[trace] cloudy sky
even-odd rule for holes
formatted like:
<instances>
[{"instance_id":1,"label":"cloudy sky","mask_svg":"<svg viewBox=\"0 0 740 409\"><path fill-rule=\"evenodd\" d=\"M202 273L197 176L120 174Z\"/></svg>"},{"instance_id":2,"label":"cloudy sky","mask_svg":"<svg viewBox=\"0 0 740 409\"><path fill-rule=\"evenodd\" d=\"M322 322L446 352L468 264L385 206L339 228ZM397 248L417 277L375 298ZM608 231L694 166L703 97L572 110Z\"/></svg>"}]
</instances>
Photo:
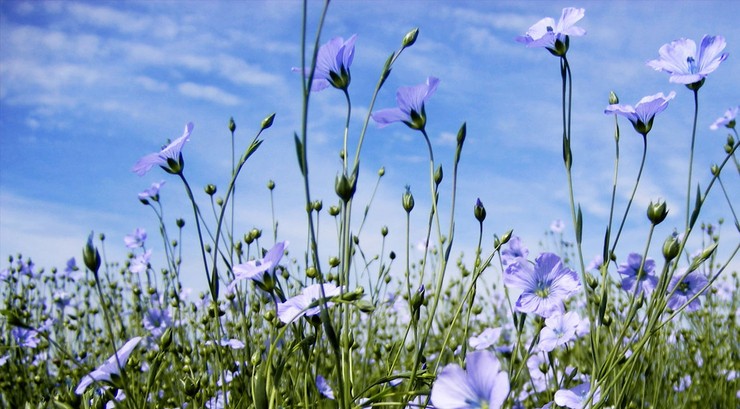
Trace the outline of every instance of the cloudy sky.
<instances>
[{"instance_id":1,"label":"cloudy sky","mask_svg":"<svg viewBox=\"0 0 740 409\"><path fill-rule=\"evenodd\" d=\"M79 252L90 230L107 234L107 256L120 261L125 254L123 236L141 226L149 231L154 264L164 265L155 216L136 196L154 181L167 180L161 195L170 229L178 216L187 221L185 282L202 287L192 216L181 182L157 168L142 178L130 172L137 159L180 135L186 122L196 125L185 151L186 174L206 210L209 205L201 187L212 182L225 192L231 165L229 116L237 122L236 150L245 149L265 115L276 113L275 125L265 133L265 143L245 167L237 188L236 229L241 233L257 226L270 238L262 245L271 246L268 180L276 181L275 207L280 239L289 239L295 255L305 251L305 216L301 181L293 144L293 133L300 130L300 77L290 70L300 64L301 1L152 1L100 2L4 0L0 7L0 256L21 253L43 267L59 266ZM649 137L648 163L618 256L643 249L648 230L643 211L651 200L666 199L671 217L657 230L655 248L684 220L687 165L693 108L692 93L646 65L661 45L683 36L699 42L706 33L726 36L730 56L701 88L694 179L706 187L710 165L722 159L725 133L707 127L729 107L740 103L737 75L740 71L740 32L736 20L740 7L735 1L615 1L611 2L395 1L340 1L330 7L322 40L358 34L350 91L353 106L349 145L356 143L381 66L409 29L420 27L418 42L400 57L376 104L376 109L394 106L396 87L421 83L431 74L442 79L437 92L427 104L427 127L438 159L449 177L457 128L466 121L468 132L460 172L455 251L470 255L478 237L472 206L479 197L488 209L484 243L490 250L493 234L512 228L535 253L554 219L563 219L572 238L566 181L561 156L559 61L543 49L528 49L513 40L543 16L559 17L563 6L585 7L585 36L572 39L569 54L574 84L573 138L575 191L584 213L586 259L599 252L606 222L613 169L613 118L603 114L610 90L631 105L647 94L676 91L677 97L657 120ZM404 213L399 200L408 183L418 204L412 218L413 242L421 241L429 204L426 147L420 135L399 124L381 129L371 125L364 147L356 214L360 213L371 194L379 167L386 169L361 239L366 251L377 252L380 226L389 225L391 248L402 255ZM315 198L323 199L325 209L336 201L332 186L338 170L346 104L340 91L328 89L312 97L309 131L309 161ZM623 209L639 163L642 142L626 121L622 121L621 164L618 209ZM711 194L703 220L713 222L725 215L724 251L738 243L725 200L717 189ZM734 203L740 203L738 179L729 171L725 184ZM315 33L321 2L309 3L309 34ZM442 189L441 211L448 221L450 179ZM321 234L330 239L335 225L324 212ZM321 258L333 255L328 244Z\"/></svg>"}]
</instances>

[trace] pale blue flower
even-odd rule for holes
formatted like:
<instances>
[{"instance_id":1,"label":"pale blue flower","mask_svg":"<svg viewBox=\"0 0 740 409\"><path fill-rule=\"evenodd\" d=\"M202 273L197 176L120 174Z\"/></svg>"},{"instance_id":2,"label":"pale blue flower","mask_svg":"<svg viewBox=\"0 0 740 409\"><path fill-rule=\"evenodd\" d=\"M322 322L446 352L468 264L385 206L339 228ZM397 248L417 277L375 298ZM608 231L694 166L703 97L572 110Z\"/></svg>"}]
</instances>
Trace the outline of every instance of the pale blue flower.
<instances>
[{"instance_id":1,"label":"pale blue flower","mask_svg":"<svg viewBox=\"0 0 740 409\"><path fill-rule=\"evenodd\" d=\"M142 322L145 329L151 333L153 337L158 338L162 335L167 328L173 325L173 320L171 314L168 309L154 308L150 308L144 315Z\"/></svg>"},{"instance_id":2,"label":"pale blue flower","mask_svg":"<svg viewBox=\"0 0 740 409\"><path fill-rule=\"evenodd\" d=\"M538 346L540 350L550 352L560 346L565 345L569 342L577 338L577 330L582 321L576 312L571 311L564 314L557 313L552 315L545 320L546 326L540 331L540 338Z\"/></svg>"},{"instance_id":3,"label":"pale blue flower","mask_svg":"<svg viewBox=\"0 0 740 409\"><path fill-rule=\"evenodd\" d=\"M505 266L516 262L520 259L526 259L529 253L528 248L522 245L520 238L517 236L512 236L508 243L508 247L503 249L501 252L502 264Z\"/></svg>"},{"instance_id":4,"label":"pale blue flower","mask_svg":"<svg viewBox=\"0 0 740 409\"><path fill-rule=\"evenodd\" d=\"M582 287L575 271L564 266L559 256L552 253L542 253L535 261L534 267L528 261L521 259L507 267L504 276L505 285L523 290L516 302L516 310L525 313L533 313L546 318L556 313L564 312L564 300Z\"/></svg>"},{"instance_id":5,"label":"pale blue flower","mask_svg":"<svg viewBox=\"0 0 740 409\"><path fill-rule=\"evenodd\" d=\"M503 329L500 327L496 328L487 328L480 333L480 334L476 336L472 336L469 340L469 346L475 350L483 350L488 348L498 342L501 335Z\"/></svg>"},{"instance_id":6,"label":"pale blue flower","mask_svg":"<svg viewBox=\"0 0 740 409\"><path fill-rule=\"evenodd\" d=\"M139 248L143 246L147 237L146 229L140 228L136 228L132 234L129 234L124 237L124 242L126 247L130 249Z\"/></svg>"},{"instance_id":7,"label":"pale blue flower","mask_svg":"<svg viewBox=\"0 0 740 409\"><path fill-rule=\"evenodd\" d=\"M649 61L647 65L656 70L670 74L669 82L688 85L697 83L703 80L711 73L717 69L721 62L728 58L728 53L722 53L726 46L725 38L721 36L712 36L704 35L698 50L695 42L690 39L682 38L662 46L659 50L659 59Z\"/></svg>"},{"instance_id":8,"label":"pale blue flower","mask_svg":"<svg viewBox=\"0 0 740 409\"><path fill-rule=\"evenodd\" d=\"M598 387L589 403L586 402L590 392L590 383L587 376L585 382L571 389L561 389L556 392L554 396L554 401L557 405L573 409L583 409L592 407L595 403L599 402L601 393Z\"/></svg>"},{"instance_id":9,"label":"pale blue flower","mask_svg":"<svg viewBox=\"0 0 740 409\"><path fill-rule=\"evenodd\" d=\"M710 130L716 130L721 127L725 127L731 129L735 127L736 123L736 119L737 115L740 110L740 106L736 106L728 109L722 117L718 118L715 122L710 125Z\"/></svg>"},{"instance_id":10,"label":"pale blue flower","mask_svg":"<svg viewBox=\"0 0 740 409\"><path fill-rule=\"evenodd\" d=\"M146 272L149 267L152 252L151 248L144 253L137 256L132 260L129 266L129 271L135 274L140 274Z\"/></svg>"},{"instance_id":11,"label":"pale blue flower","mask_svg":"<svg viewBox=\"0 0 740 409\"><path fill-rule=\"evenodd\" d=\"M159 201L159 191L165 183L164 179L161 181L152 183L150 187L138 194L139 201L146 202L149 198L155 201Z\"/></svg>"},{"instance_id":12,"label":"pale blue flower","mask_svg":"<svg viewBox=\"0 0 740 409\"><path fill-rule=\"evenodd\" d=\"M288 241L285 241L277 243L267 252L263 258L252 260L242 264L233 265L233 270L235 278L227 287L228 292L233 292L238 282L245 279L249 279L265 286L267 280L271 280L273 272L278 265L289 243ZM269 285L264 289L269 289Z\"/></svg>"},{"instance_id":13,"label":"pale blue flower","mask_svg":"<svg viewBox=\"0 0 740 409\"><path fill-rule=\"evenodd\" d=\"M481 408L498 409L502 407L509 392L510 387L507 372L503 371L498 360L494 354L489 351L475 351L466 356L466 371L456 364L446 365L438 375L431 392L431 401L436 409L452 409Z\"/></svg>"},{"instance_id":14,"label":"pale blue flower","mask_svg":"<svg viewBox=\"0 0 740 409\"><path fill-rule=\"evenodd\" d=\"M13 337L17 345L24 348L35 348L39 345L40 341L38 337L38 331L30 328L13 327L11 330L11 334Z\"/></svg>"},{"instance_id":15,"label":"pale blue flower","mask_svg":"<svg viewBox=\"0 0 740 409\"><path fill-rule=\"evenodd\" d=\"M169 173L176 174L180 173L184 165L182 158L181 152L184 145L189 139L194 126L192 122L186 124L183 135L172 142L159 152L152 153L143 157L133 166L132 171L141 177L148 172L154 166L159 166Z\"/></svg>"},{"instance_id":16,"label":"pale blue flower","mask_svg":"<svg viewBox=\"0 0 740 409\"><path fill-rule=\"evenodd\" d=\"M432 96L436 90L440 80L434 77L428 77L426 82L415 86L405 87L399 87L396 95L397 107L393 108L379 110L372 114L372 117L381 128L395 122L402 122L413 129L420 130L424 130L426 122L425 102Z\"/></svg>"},{"instance_id":17,"label":"pale blue flower","mask_svg":"<svg viewBox=\"0 0 740 409\"><path fill-rule=\"evenodd\" d=\"M130 355L143 337L134 337L123 345L115 354L106 360L106 362L93 371L83 377L83 378L75 390L76 395L81 395L89 385L95 382L111 382L114 375L119 375L128 360Z\"/></svg>"},{"instance_id":18,"label":"pale blue flower","mask_svg":"<svg viewBox=\"0 0 740 409\"><path fill-rule=\"evenodd\" d=\"M516 38L516 41L524 44L528 47L543 47L550 51L553 55L561 56L566 54L568 46L568 36L582 36L587 32L583 29L574 25L585 16L585 10L582 8L574 8L570 7L563 9L560 19L556 24L552 17L547 17L542 19L529 28L525 34Z\"/></svg>"},{"instance_id":19,"label":"pale blue flower","mask_svg":"<svg viewBox=\"0 0 740 409\"><path fill-rule=\"evenodd\" d=\"M675 97L675 92L671 91L667 97L662 92L642 98L634 107L630 105L613 104L608 106L603 113L608 114L617 114L625 117L632 123L635 130L645 137L651 129L655 115L665 110L668 106L668 102Z\"/></svg>"},{"instance_id":20,"label":"pale blue flower","mask_svg":"<svg viewBox=\"0 0 740 409\"><path fill-rule=\"evenodd\" d=\"M322 300L322 288L320 284L313 284L303 289L302 293L291 298L285 302L277 304L278 316L283 323L289 323L302 316L314 316L319 314L321 308L317 305L312 305L317 301ZM341 294L341 289L330 283L325 283L323 286L323 292L326 298L330 298ZM333 306L333 303L327 301L325 306L329 307Z\"/></svg>"}]
</instances>

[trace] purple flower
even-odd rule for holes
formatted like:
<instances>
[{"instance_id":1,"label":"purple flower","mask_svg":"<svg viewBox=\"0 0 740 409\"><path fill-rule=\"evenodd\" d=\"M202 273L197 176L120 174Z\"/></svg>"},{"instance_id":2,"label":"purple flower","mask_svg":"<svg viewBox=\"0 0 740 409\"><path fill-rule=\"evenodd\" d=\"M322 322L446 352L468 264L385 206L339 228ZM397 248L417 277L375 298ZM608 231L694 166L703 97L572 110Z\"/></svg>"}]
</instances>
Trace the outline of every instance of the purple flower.
<instances>
[{"instance_id":1,"label":"purple flower","mask_svg":"<svg viewBox=\"0 0 740 409\"><path fill-rule=\"evenodd\" d=\"M682 271L674 275L670 282L668 290L669 293L673 292L667 303L667 307L676 310L685 304L705 287L708 281L704 275L697 271L686 274ZM697 311L701 306L700 301L697 297L686 306L686 311Z\"/></svg>"},{"instance_id":2,"label":"purple flower","mask_svg":"<svg viewBox=\"0 0 740 409\"><path fill-rule=\"evenodd\" d=\"M314 284L303 289L302 293L291 298L285 302L277 304L278 316L283 323L289 323L304 315L309 316L319 315L320 309L319 305L311 306L317 301L322 300L321 284ZM324 295L329 298L339 295L341 293L341 289L330 283L325 283L323 286ZM333 302L327 302L325 306L329 307L333 306Z\"/></svg>"},{"instance_id":3,"label":"purple flower","mask_svg":"<svg viewBox=\"0 0 740 409\"><path fill-rule=\"evenodd\" d=\"M136 274L140 274L146 272L149 267L150 260L152 252L151 248L144 253L137 256L132 260L129 266L129 272Z\"/></svg>"},{"instance_id":4,"label":"purple flower","mask_svg":"<svg viewBox=\"0 0 740 409\"><path fill-rule=\"evenodd\" d=\"M651 259L646 260L642 269L640 269L642 262L642 256L636 253L632 253L628 255L627 262L619 265L618 272L623 278L621 283L622 289L631 292L635 291L635 286L637 286L636 295L638 296L644 291L648 295L655 289L658 279L655 274L655 261Z\"/></svg>"},{"instance_id":5,"label":"purple flower","mask_svg":"<svg viewBox=\"0 0 740 409\"><path fill-rule=\"evenodd\" d=\"M277 243L267 252L263 258L259 259L251 260L246 263L234 265L233 270L235 277L233 281L228 285L227 290L231 294L240 280L250 279L256 282L262 288L267 291L272 290L272 277L275 267L277 267L289 243L288 241L285 241Z\"/></svg>"},{"instance_id":6,"label":"purple flower","mask_svg":"<svg viewBox=\"0 0 740 409\"><path fill-rule=\"evenodd\" d=\"M112 381L112 375L119 375L126 363L130 355L143 337L134 337L123 345L115 354L107 359L106 362L90 373L84 376L74 392L80 396L91 383L96 382Z\"/></svg>"},{"instance_id":7,"label":"purple flower","mask_svg":"<svg viewBox=\"0 0 740 409\"><path fill-rule=\"evenodd\" d=\"M728 53L722 53L727 44L723 36L709 36L705 35L702 39L698 53L696 44L693 40L682 38L662 46L659 50L660 59L648 61L647 65L657 71L663 71L670 74L669 82L688 85L702 82L708 75L718 68L719 64L728 57Z\"/></svg>"},{"instance_id":8,"label":"purple flower","mask_svg":"<svg viewBox=\"0 0 740 409\"><path fill-rule=\"evenodd\" d=\"M456 364L446 365L438 375L431 392L431 400L435 408L442 409L458 409L486 407L492 409L497 409L502 407L509 392L510 387L507 373L501 370L500 364L494 354L488 351L476 351L467 355L466 360L467 367L465 371Z\"/></svg>"},{"instance_id":9,"label":"purple flower","mask_svg":"<svg viewBox=\"0 0 740 409\"><path fill-rule=\"evenodd\" d=\"M64 291L60 290L55 290L52 297L53 301L58 308L62 310L69 306L73 306L73 299L72 295Z\"/></svg>"},{"instance_id":10,"label":"purple flower","mask_svg":"<svg viewBox=\"0 0 740 409\"><path fill-rule=\"evenodd\" d=\"M508 243L508 248L501 251L502 262L504 266L514 263L520 259L526 259L529 253L529 250L521 244L521 239L517 236L512 236Z\"/></svg>"},{"instance_id":11,"label":"purple flower","mask_svg":"<svg viewBox=\"0 0 740 409\"><path fill-rule=\"evenodd\" d=\"M169 173L176 174L180 173L184 165L182 158L181 152L185 142L189 141L190 135L194 126L193 123L190 122L185 125L185 129L183 135L169 144L159 152L152 153L143 157L133 166L132 171L140 176L144 175L154 166L159 166Z\"/></svg>"},{"instance_id":12,"label":"purple flower","mask_svg":"<svg viewBox=\"0 0 740 409\"><path fill-rule=\"evenodd\" d=\"M669 101L675 97L675 92L671 91L667 97L662 92L651 96L646 96L639 101L636 106L616 104L609 105L604 112L606 114L615 114L623 116L630 120L635 130L644 136L648 134L651 129L655 115L666 109Z\"/></svg>"},{"instance_id":13,"label":"purple flower","mask_svg":"<svg viewBox=\"0 0 740 409\"><path fill-rule=\"evenodd\" d=\"M320 394L324 396L329 399L334 400L335 398L333 391L324 377L320 375L317 375L315 381L316 386Z\"/></svg>"},{"instance_id":14,"label":"purple flower","mask_svg":"<svg viewBox=\"0 0 740 409\"><path fill-rule=\"evenodd\" d=\"M477 336L471 337L468 342L471 348L475 350L483 350L488 348L496 343L500 337L503 329L500 327L496 328L487 328L483 331Z\"/></svg>"},{"instance_id":15,"label":"purple flower","mask_svg":"<svg viewBox=\"0 0 740 409\"><path fill-rule=\"evenodd\" d=\"M516 41L524 44L528 47L544 47L554 55L559 56L565 55L568 49L568 36L582 36L587 32L583 29L573 25L584 17L585 11L583 8L563 8L560 19L556 24L553 18L548 17L542 19L529 28L525 34L516 38Z\"/></svg>"},{"instance_id":16,"label":"purple flower","mask_svg":"<svg viewBox=\"0 0 740 409\"><path fill-rule=\"evenodd\" d=\"M396 96L398 107L379 110L372 114L373 118L380 127L384 127L394 122L402 122L411 128L417 130L424 130L426 121L425 102L433 95L436 90L440 79L433 77L428 77L425 83L409 87L399 87Z\"/></svg>"},{"instance_id":17,"label":"purple flower","mask_svg":"<svg viewBox=\"0 0 740 409\"><path fill-rule=\"evenodd\" d=\"M542 253L535 261L535 266L523 259L509 265L504 273L504 283L509 286L524 290L516 301L516 309L521 312L528 313L534 313L546 318L558 312L562 313L564 309L564 300L579 290L581 286L575 271L564 266L559 256L552 253Z\"/></svg>"},{"instance_id":18,"label":"purple flower","mask_svg":"<svg viewBox=\"0 0 740 409\"><path fill-rule=\"evenodd\" d=\"M154 182L149 188L138 194L139 201L146 202L149 198L155 201L159 201L159 191L165 183L164 179L159 182Z\"/></svg>"},{"instance_id":19,"label":"purple flower","mask_svg":"<svg viewBox=\"0 0 740 409\"><path fill-rule=\"evenodd\" d=\"M134 232L124 237L124 242L127 248L131 249L138 248L143 246L147 236L146 230L142 228L136 228Z\"/></svg>"},{"instance_id":20,"label":"purple flower","mask_svg":"<svg viewBox=\"0 0 740 409\"><path fill-rule=\"evenodd\" d=\"M151 333L153 337L158 338L161 336L168 327L172 326L173 322L170 312L167 309L153 308L146 312L142 321L145 329Z\"/></svg>"},{"instance_id":21,"label":"purple flower","mask_svg":"<svg viewBox=\"0 0 740 409\"><path fill-rule=\"evenodd\" d=\"M546 326L540 331L540 340L538 345L540 350L550 352L559 346L564 345L577 338L577 330L582 321L576 312L572 311L564 314L557 313L552 315L545 320Z\"/></svg>"},{"instance_id":22,"label":"purple flower","mask_svg":"<svg viewBox=\"0 0 740 409\"><path fill-rule=\"evenodd\" d=\"M17 345L24 348L36 348L40 342L40 340L37 335L38 335L38 331L28 328L14 327L11 329L11 333Z\"/></svg>"},{"instance_id":23,"label":"purple flower","mask_svg":"<svg viewBox=\"0 0 740 409\"><path fill-rule=\"evenodd\" d=\"M571 389L562 389L557 391L554 396L554 401L557 405L573 409L582 409L588 407L592 407L594 403L598 402L600 399L600 391L598 388L587 406L586 400L590 393L590 382L587 378L585 382Z\"/></svg>"},{"instance_id":24,"label":"purple flower","mask_svg":"<svg viewBox=\"0 0 740 409\"><path fill-rule=\"evenodd\" d=\"M233 349L241 349L245 348L245 344L241 341L237 339L222 339L219 343L220 345L225 347L227 346ZM211 341L206 341L205 345L211 345L215 342Z\"/></svg>"},{"instance_id":25,"label":"purple flower","mask_svg":"<svg viewBox=\"0 0 740 409\"><path fill-rule=\"evenodd\" d=\"M736 123L736 119L740 106L736 106L728 109L725 113L723 117L718 118L715 122L710 125L710 130L716 130L720 127L725 127L731 129L735 127Z\"/></svg>"},{"instance_id":26,"label":"purple flower","mask_svg":"<svg viewBox=\"0 0 740 409\"><path fill-rule=\"evenodd\" d=\"M80 270L76 264L74 256L67 261L65 269L59 273L63 277L70 280L75 281L83 277L84 273Z\"/></svg>"},{"instance_id":27,"label":"purple flower","mask_svg":"<svg viewBox=\"0 0 740 409\"><path fill-rule=\"evenodd\" d=\"M342 37L335 37L320 47L318 51L314 76L311 86L311 91L316 92L320 91L330 86L330 85L338 89L346 90L350 83L351 77L349 69L352 63L354 55L354 46L356 41L357 35L355 34L345 41ZM296 72L300 72L301 68L293 68L292 71ZM306 75L310 75L310 69L304 69Z\"/></svg>"}]
</instances>

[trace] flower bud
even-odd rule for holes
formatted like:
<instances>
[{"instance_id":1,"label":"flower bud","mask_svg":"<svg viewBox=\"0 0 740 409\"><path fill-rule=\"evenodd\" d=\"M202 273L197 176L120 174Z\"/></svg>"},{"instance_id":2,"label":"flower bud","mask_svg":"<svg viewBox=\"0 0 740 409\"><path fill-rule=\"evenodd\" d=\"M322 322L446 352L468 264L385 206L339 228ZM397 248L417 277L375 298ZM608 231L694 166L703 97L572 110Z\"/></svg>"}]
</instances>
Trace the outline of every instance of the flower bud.
<instances>
[{"instance_id":1,"label":"flower bud","mask_svg":"<svg viewBox=\"0 0 740 409\"><path fill-rule=\"evenodd\" d=\"M331 258L330 256L329 263L330 267L337 267L340 263L339 257L333 256Z\"/></svg>"},{"instance_id":2,"label":"flower bud","mask_svg":"<svg viewBox=\"0 0 740 409\"><path fill-rule=\"evenodd\" d=\"M353 182L344 174L335 178L335 191L341 200L345 202L349 202L352 198L355 192L355 186Z\"/></svg>"},{"instance_id":3,"label":"flower bud","mask_svg":"<svg viewBox=\"0 0 740 409\"><path fill-rule=\"evenodd\" d=\"M501 240L501 244L507 244L510 240L512 236L513 231L511 230L509 230L502 235Z\"/></svg>"},{"instance_id":4,"label":"flower bud","mask_svg":"<svg viewBox=\"0 0 740 409\"><path fill-rule=\"evenodd\" d=\"M273 180L269 180L267 184L267 188L272 191L275 187L275 182Z\"/></svg>"},{"instance_id":5,"label":"flower bud","mask_svg":"<svg viewBox=\"0 0 740 409\"><path fill-rule=\"evenodd\" d=\"M330 206L329 210L328 212L330 216L337 216L340 212L340 208L337 206Z\"/></svg>"},{"instance_id":6,"label":"flower bud","mask_svg":"<svg viewBox=\"0 0 740 409\"><path fill-rule=\"evenodd\" d=\"M101 264L101 259L98 250L94 247L93 242L93 233L91 232L88 238L88 240L83 250L83 260L88 269L90 269L96 276Z\"/></svg>"},{"instance_id":7,"label":"flower bud","mask_svg":"<svg viewBox=\"0 0 740 409\"><path fill-rule=\"evenodd\" d=\"M262 230L255 228L253 228L249 233L252 238L255 239L255 240L260 238L262 233Z\"/></svg>"},{"instance_id":8,"label":"flower bud","mask_svg":"<svg viewBox=\"0 0 740 409\"><path fill-rule=\"evenodd\" d=\"M402 47L405 48L412 46L415 42L418 36L419 30L418 28L414 28L414 29L408 32L404 37L402 41Z\"/></svg>"},{"instance_id":9,"label":"flower bud","mask_svg":"<svg viewBox=\"0 0 740 409\"><path fill-rule=\"evenodd\" d=\"M177 220L176 218L176 223L177 227L181 229L182 228L184 227L185 223L184 219L178 218Z\"/></svg>"},{"instance_id":10,"label":"flower bud","mask_svg":"<svg viewBox=\"0 0 740 409\"><path fill-rule=\"evenodd\" d=\"M382 167L378 170L378 175L379 177L383 177L385 174L385 169L386 168Z\"/></svg>"},{"instance_id":11,"label":"flower bud","mask_svg":"<svg viewBox=\"0 0 740 409\"><path fill-rule=\"evenodd\" d=\"M381 234L383 237L387 236L388 232L388 228L387 226L383 226L381 229Z\"/></svg>"},{"instance_id":12,"label":"flower bud","mask_svg":"<svg viewBox=\"0 0 740 409\"><path fill-rule=\"evenodd\" d=\"M477 220L482 224L486 217L486 211L484 206L479 198L478 198L474 207L474 215Z\"/></svg>"},{"instance_id":13,"label":"flower bud","mask_svg":"<svg viewBox=\"0 0 740 409\"><path fill-rule=\"evenodd\" d=\"M610 91L609 98L609 104L612 105L617 104L619 103L619 99L615 92L614 91Z\"/></svg>"},{"instance_id":14,"label":"flower bud","mask_svg":"<svg viewBox=\"0 0 740 409\"><path fill-rule=\"evenodd\" d=\"M410 187L408 184L406 187L406 192L403 194L402 199L402 203L404 210L408 213L410 213L414 207L414 199L412 193L411 195Z\"/></svg>"},{"instance_id":15,"label":"flower bud","mask_svg":"<svg viewBox=\"0 0 740 409\"><path fill-rule=\"evenodd\" d=\"M306 270L306 275L308 278L312 278L312 279L317 277L317 269L314 267L308 267Z\"/></svg>"},{"instance_id":16,"label":"flower bud","mask_svg":"<svg viewBox=\"0 0 740 409\"><path fill-rule=\"evenodd\" d=\"M434 181L436 185L439 185L443 179L443 174L442 165L440 164L436 170L434 174Z\"/></svg>"},{"instance_id":17,"label":"flower bud","mask_svg":"<svg viewBox=\"0 0 740 409\"><path fill-rule=\"evenodd\" d=\"M458 132L456 140L457 140L457 144L459 147L462 146L465 140L466 136L466 123L463 123Z\"/></svg>"},{"instance_id":18,"label":"flower bud","mask_svg":"<svg viewBox=\"0 0 740 409\"><path fill-rule=\"evenodd\" d=\"M665 201L660 200L656 203L650 202L647 211L647 216L653 225L657 225L664 221L667 216L668 212Z\"/></svg>"},{"instance_id":19,"label":"flower bud","mask_svg":"<svg viewBox=\"0 0 740 409\"><path fill-rule=\"evenodd\" d=\"M232 134L234 133L236 129L236 125L232 116L229 121L228 127L230 131Z\"/></svg>"},{"instance_id":20,"label":"flower bud","mask_svg":"<svg viewBox=\"0 0 740 409\"><path fill-rule=\"evenodd\" d=\"M418 289L412 296L410 302L411 311L413 316L418 320L421 305L424 303L425 295L425 288L422 284Z\"/></svg>"},{"instance_id":21,"label":"flower bud","mask_svg":"<svg viewBox=\"0 0 740 409\"><path fill-rule=\"evenodd\" d=\"M217 190L216 186L213 184L207 184L204 189L205 193L209 195L209 196L213 196L216 192Z\"/></svg>"},{"instance_id":22,"label":"flower bud","mask_svg":"<svg viewBox=\"0 0 740 409\"><path fill-rule=\"evenodd\" d=\"M317 200L312 203L312 207L314 211L319 212L322 210L323 206L323 202L321 200Z\"/></svg>"},{"instance_id":23,"label":"flower bud","mask_svg":"<svg viewBox=\"0 0 740 409\"><path fill-rule=\"evenodd\" d=\"M675 236L671 235L664 242L662 250L664 258L668 262L674 259L679 254L680 246L680 242Z\"/></svg>"},{"instance_id":24,"label":"flower bud","mask_svg":"<svg viewBox=\"0 0 740 409\"><path fill-rule=\"evenodd\" d=\"M261 130L263 130L267 129L271 127L274 121L275 116L275 112L264 119L262 120L261 125Z\"/></svg>"},{"instance_id":25,"label":"flower bud","mask_svg":"<svg viewBox=\"0 0 740 409\"><path fill-rule=\"evenodd\" d=\"M718 175L719 177L720 169L717 164L713 164L710 169L713 176L717 177Z\"/></svg>"}]
</instances>

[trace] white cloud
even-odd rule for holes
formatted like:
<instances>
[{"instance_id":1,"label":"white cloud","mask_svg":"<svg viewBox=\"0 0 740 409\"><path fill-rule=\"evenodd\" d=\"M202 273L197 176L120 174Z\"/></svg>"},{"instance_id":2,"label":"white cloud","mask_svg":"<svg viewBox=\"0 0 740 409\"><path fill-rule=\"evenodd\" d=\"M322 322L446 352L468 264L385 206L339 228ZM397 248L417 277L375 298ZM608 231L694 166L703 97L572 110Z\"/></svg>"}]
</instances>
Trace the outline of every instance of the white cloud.
<instances>
[{"instance_id":1,"label":"white cloud","mask_svg":"<svg viewBox=\"0 0 740 409\"><path fill-rule=\"evenodd\" d=\"M213 86L201 85L190 82L186 82L178 85L178 90L181 94L192 98L199 99L224 105L231 106L239 104L242 101L238 97Z\"/></svg>"}]
</instances>

